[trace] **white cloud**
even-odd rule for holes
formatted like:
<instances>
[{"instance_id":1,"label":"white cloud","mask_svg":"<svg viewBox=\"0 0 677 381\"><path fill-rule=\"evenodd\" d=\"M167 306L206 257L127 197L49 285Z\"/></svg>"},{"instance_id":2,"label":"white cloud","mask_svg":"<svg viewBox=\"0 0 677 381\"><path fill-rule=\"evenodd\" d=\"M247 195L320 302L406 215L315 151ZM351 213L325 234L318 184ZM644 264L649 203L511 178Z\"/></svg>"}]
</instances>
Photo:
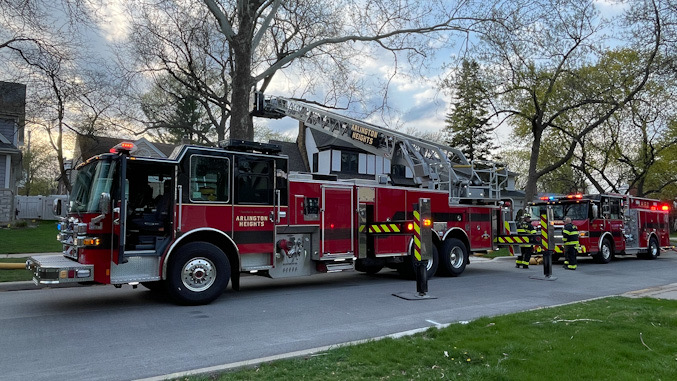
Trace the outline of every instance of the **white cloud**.
<instances>
[{"instance_id":1,"label":"white cloud","mask_svg":"<svg viewBox=\"0 0 677 381\"><path fill-rule=\"evenodd\" d=\"M99 5L88 3L88 6L95 7L94 11L100 16L98 26L101 31L102 36L109 42L123 41L128 37L129 29L129 21L126 15L124 4L120 1L102 1Z\"/></svg>"}]
</instances>

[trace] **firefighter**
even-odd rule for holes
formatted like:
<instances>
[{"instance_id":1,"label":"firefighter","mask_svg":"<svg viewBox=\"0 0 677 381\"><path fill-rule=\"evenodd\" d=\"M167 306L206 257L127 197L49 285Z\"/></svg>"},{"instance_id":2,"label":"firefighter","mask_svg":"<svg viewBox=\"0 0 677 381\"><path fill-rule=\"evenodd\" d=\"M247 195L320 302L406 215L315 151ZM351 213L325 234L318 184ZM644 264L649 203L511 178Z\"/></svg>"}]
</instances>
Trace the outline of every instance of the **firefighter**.
<instances>
[{"instance_id":1,"label":"firefighter","mask_svg":"<svg viewBox=\"0 0 677 381\"><path fill-rule=\"evenodd\" d=\"M564 268L568 270L576 270L577 266L577 251L579 244L579 235L577 227L572 223L570 217L566 217L562 235L563 239L563 243L565 248L565 263Z\"/></svg>"},{"instance_id":2,"label":"firefighter","mask_svg":"<svg viewBox=\"0 0 677 381\"><path fill-rule=\"evenodd\" d=\"M516 268L520 268L520 266L525 269L529 269L529 262L531 257L533 253L533 245L530 244L520 245L520 253L516 260ZM517 226L517 234L529 234L534 235L537 233L531 222L530 214L527 211L522 217Z\"/></svg>"}]
</instances>

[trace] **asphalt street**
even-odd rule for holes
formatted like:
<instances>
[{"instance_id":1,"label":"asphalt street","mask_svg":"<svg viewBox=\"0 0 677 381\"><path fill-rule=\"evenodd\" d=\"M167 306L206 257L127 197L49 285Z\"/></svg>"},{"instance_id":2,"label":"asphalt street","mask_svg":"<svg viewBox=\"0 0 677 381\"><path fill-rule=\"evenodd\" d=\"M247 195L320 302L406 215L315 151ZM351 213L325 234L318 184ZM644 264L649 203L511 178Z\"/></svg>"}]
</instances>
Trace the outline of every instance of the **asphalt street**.
<instances>
[{"instance_id":1,"label":"asphalt street","mask_svg":"<svg viewBox=\"0 0 677 381\"><path fill-rule=\"evenodd\" d=\"M650 261L627 257L602 266L583 259L578 270L569 272L553 265L553 281L532 279L543 273L543 266L532 266L529 270L515 269L512 258L473 261L462 276L457 278L434 278L429 281L429 293L437 299L410 301L398 298L392 294L415 291L415 282L400 280L393 271L384 271L374 276L351 272L282 280L248 276L243 279L241 292L228 291L211 305L194 307L175 306L151 292L141 288L102 286L49 289L4 285L0 287L0 339L0 380L113 380L158 379L229 368L287 356L311 353L346 343L408 332L491 316L614 295L665 297L677 299L677 253L668 250L658 260Z\"/></svg>"}]
</instances>

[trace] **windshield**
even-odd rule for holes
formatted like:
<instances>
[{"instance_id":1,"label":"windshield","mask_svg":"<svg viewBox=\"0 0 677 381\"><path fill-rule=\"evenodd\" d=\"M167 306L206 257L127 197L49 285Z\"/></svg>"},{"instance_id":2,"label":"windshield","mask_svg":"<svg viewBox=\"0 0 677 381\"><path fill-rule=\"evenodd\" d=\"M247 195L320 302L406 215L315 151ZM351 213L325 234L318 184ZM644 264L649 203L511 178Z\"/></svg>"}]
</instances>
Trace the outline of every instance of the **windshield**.
<instances>
[{"instance_id":1,"label":"windshield","mask_svg":"<svg viewBox=\"0 0 677 381\"><path fill-rule=\"evenodd\" d=\"M78 172L74 183L70 200L69 211L75 213L89 212L87 213L99 212L99 200L101 193L105 192L110 193L114 178L115 162L100 160L90 162L90 163L81 168Z\"/></svg>"},{"instance_id":2,"label":"windshield","mask_svg":"<svg viewBox=\"0 0 677 381\"><path fill-rule=\"evenodd\" d=\"M558 220L562 220L566 217L569 217L573 220L579 220L588 219L588 205L587 201L582 203L569 203L555 204L551 205L553 212L553 219ZM546 211L547 205L535 205L530 208L530 213L532 220L540 220L540 215Z\"/></svg>"}]
</instances>

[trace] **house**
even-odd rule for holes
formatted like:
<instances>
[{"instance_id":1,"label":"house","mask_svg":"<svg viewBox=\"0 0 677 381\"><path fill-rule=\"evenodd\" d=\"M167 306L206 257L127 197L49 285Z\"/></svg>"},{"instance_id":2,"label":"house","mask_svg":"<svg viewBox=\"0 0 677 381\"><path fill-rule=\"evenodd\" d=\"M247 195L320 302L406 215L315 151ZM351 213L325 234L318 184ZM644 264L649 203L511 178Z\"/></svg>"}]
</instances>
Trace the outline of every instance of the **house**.
<instances>
[{"instance_id":1,"label":"house","mask_svg":"<svg viewBox=\"0 0 677 381\"><path fill-rule=\"evenodd\" d=\"M15 219L15 197L18 191L17 181L21 179L22 169L22 154L20 148L23 144L24 140L25 111L26 97L26 85L17 83L5 82L0 81L0 222L7 222Z\"/></svg>"},{"instance_id":2,"label":"house","mask_svg":"<svg viewBox=\"0 0 677 381\"><path fill-rule=\"evenodd\" d=\"M76 139L74 151L73 155L73 159L65 163L67 175L72 184L75 174L71 169L76 169L78 165L84 162L88 159L99 154L108 153L110 149L122 142L130 141L134 143L135 147L130 153L136 156L159 158L166 158L170 156L176 145L151 142L145 138L135 139L132 138L126 139L111 137L88 135L79 135ZM59 193L64 194L67 192L63 188L62 182L59 182Z\"/></svg>"},{"instance_id":3,"label":"house","mask_svg":"<svg viewBox=\"0 0 677 381\"><path fill-rule=\"evenodd\" d=\"M289 171L306 172L322 175L334 176L338 179L361 179L382 180L380 175L385 175L393 184L403 186L411 186L415 184L413 174L409 168L401 165L393 165L389 159L369 153L344 140L338 138L330 134L305 126L300 122L299 131L296 143L270 141L280 146L283 153L289 156ZM514 172L508 171L508 176L501 189L501 199L510 202L514 212L525 207L524 192L515 188L515 180L518 174Z\"/></svg>"}]
</instances>

